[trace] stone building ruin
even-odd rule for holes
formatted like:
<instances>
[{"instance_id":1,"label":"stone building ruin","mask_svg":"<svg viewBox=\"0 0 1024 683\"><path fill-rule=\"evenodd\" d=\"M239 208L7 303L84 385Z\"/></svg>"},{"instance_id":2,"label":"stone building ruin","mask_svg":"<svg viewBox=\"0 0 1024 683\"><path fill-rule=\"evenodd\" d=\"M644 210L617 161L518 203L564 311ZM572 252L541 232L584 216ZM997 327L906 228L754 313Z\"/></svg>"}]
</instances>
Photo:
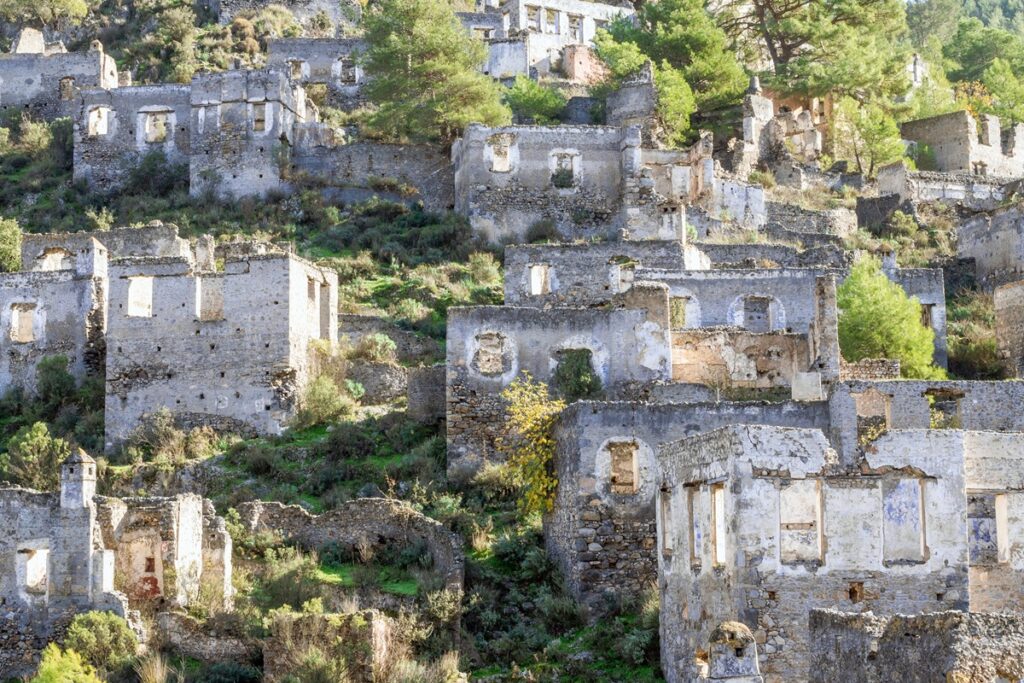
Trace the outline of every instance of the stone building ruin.
<instances>
[{"instance_id":1,"label":"stone building ruin","mask_svg":"<svg viewBox=\"0 0 1024 683\"><path fill-rule=\"evenodd\" d=\"M1004 130L1001 126L998 117L988 114L981 114L979 123L966 109L902 124L901 131L903 138L917 144L919 149L926 146L934 158L935 170L944 173L960 173L1007 178L1024 176L1024 129L1020 124Z\"/></svg>"}]
</instances>

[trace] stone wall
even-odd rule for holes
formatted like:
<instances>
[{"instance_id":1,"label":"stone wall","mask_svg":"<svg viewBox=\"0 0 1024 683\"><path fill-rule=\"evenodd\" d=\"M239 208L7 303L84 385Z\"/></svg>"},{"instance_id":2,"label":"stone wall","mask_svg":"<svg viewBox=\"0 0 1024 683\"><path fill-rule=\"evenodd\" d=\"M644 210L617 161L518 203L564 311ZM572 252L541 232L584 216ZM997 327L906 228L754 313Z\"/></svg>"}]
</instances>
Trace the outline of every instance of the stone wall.
<instances>
[{"instance_id":1,"label":"stone wall","mask_svg":"<svg viewBox=\"0 0 1024 683\"><path fill-rule=\"evenodd\" d=\"M62 116L74 116L75 103L79 90L86 88L99 88L110 89L118 87L118 72L114 58L104 53L103 46L95 40L87 52L66 53L62 51L46 54L42 49L38 52L16 52L0 55L0 111L6 112L17 109L37 119L52 119Z\"/></svg>"},{"instance_id":2,"label":"stone wall","mask_svg":"<svg viewBox=\"0 0 1024 683\"><path fill-rule=\"evenodd\" d=\"M161 611L156 614L156 623L160 636L171 650L183 656L209 663L236 662L246 664L259 658L260 650L258 643L231 633L210 632L206 625L182 611Z\"/></svg>"},{"instance_id":3,"label":"stone wall","mask_svg":"<svg viewBox=\"0 0 1024 683\"><path fill-rule=\"evenodd\" d=\"M337 276L292 255L270 254L225 262L223 271L201 271L186 259L158 258L121 259L111 268L107 341L106 394L106 440L109 448L122 441L143 417L164 406L174 414L208 415L211 421L235 420L260 433L278 433L292 414L311 371L309 347L314 340L337 341ZM173 359L189 359L185 364Z\"/></svg>"},{"instance_id":4,"label":"stone wall","mask_svg":"<svg viewBox=\"0 0 1024 683\"><path fill-rule=\"evenodd\" d=\"M21 252L22 270L29 271L61 270L68 266L74 255L90 247L92 240L96 240L106 251L109 260L131 257L189 257L191 252L188 240L179 237L177 226L155 221L143 227L123 227L102 231L67 233L27 233L22 236Z\"/></svg>"},{"instance_id":5,"label":"stone wall","mask_svg":"<svg viewBox=\"0 0 1024 683\"><path fill-rule=\"evenodd\" d=\"M365 50L365 42L360 38L278 38L267 41L267 67L288 73L293 80L303 84L323 84L327 86L326 104L344 111L352 111L367 103L361 89L364 79L363 68L358 62L359 55Z\"/></svg>"},{"instance_id":6,"label":"stone wall","mask_svg":"<svg viewBox=\"0 0 1024 683\"><path fill-rule=\"evenodd\" d=\"M794 233L821 233L841 237L846 237L857 230L857 219L854 211L844 208L838 208L818 211L802 208L796 205L770 201L766 203L767 213L767 222L769 229L778 227Z\"/></svg>"},{"instance_id":7,"label":"stone wall","mask_svg":"<svg viewBox=\"0 0 1024 683\"><path fill-rule=\"evenodd\" d=\"M929 147L935 158L936 170L946 173L961 172L1000 177L1015 177L1024 175L1024 128L1019 124L1005 131L1001 131L999 119L992 115L982 113L980 125L968 111L962 110L904 123L900 127L903 138Z\"/></svg>"},{"instance_id":8,"label":"stone wall","mask_svg":"<svg viewBox=\"0 0 1024 683\"><path fill-rule=\"evenodd\" d=\"M842 360L840 366L840 380L894 380L900 378L900 360L886 359L863 359L855 363L850 363Z\"/></svg>"},{"instance_id":9,"label":"stone wall","mask_svg":"<svg viewBox=\"0 0 1024 683\"><path fill-rule=\"evenodd\" d=\"M832 609L816 609L811 612L809 621L811 649L810 656L814 662L809 679L811 683L881 683L896 680L912 683L930 683L937 680L961 683L990 683L994 681L1018 680L1024 677L1024 667L1019 654L1024 645L1024 620L1018 614L982 614L947 611L918 615L895 615L879 616L872 613L850 613Z\"/></svg>"},{"instance_id":10,"label":"stone wall","mask_svg":"<svg viewBox=\"0 0 1024 683\"><path fill-rule=\"evenodd\" d=\"M453 171L445 152L439 147L431 145L402 145L368 142L335 145L300 140L291 153L291 173L300 177L304 175L326 184L339 199L350 202L364 200L376 195L402 202L422 202L425 208L431 211L447 211L455 205Z\"/></svg>"},{"instance_id":11,"label":"stone wall","mask_svg":"<svg viewBox=\"0 0 1024 683\"><path fill-rule=\"evenodd\" d=\"M186 85L161 84L106 89L86 89L78 97L73 115L74 131L73 178L86 183L91 189L102 192L111 192L124 186L133 171L143 159L152 154L161 154L170 165L188 165L193 142L190 121L190 87Z\"/></svg>"},{"instance_id":12,"label":"stone wall","mask_svg":"<svg viewBox=\"0 0 1024 683\"><path fill-rule=\"evenodd\" d=\"M356 382L363 386L365 392L360 398L360 402L364 405L377 405L386 404L406 395L408 386L408 368L392 363L384 363L356 360L349 363L346 379Z\"/></svg>"},{"instance_id":13,"label":"stone wall","mask_svg":"<svg viewBox=\"0 0 1024 683\"><path fill-rule=\"evenodd\" d=\"M557 447L555 465L558 482L554 511L544 520L547 551L566 578L568 589L576 599L601 609L605 597L634 593L648 588L657 578L657 559L655 553L655 497L660 484L657 472L656 449L660 443L732 424L766 424L827 429L828 419L825 403L699 403L695 404L607 403L585 401L572 404L563 413L556 428ZM636 492L618 493L611 484L611 449L617 443L636 444Z\"/></svg>"},{"instance_id":14,"label":"stone wall","mask_svg":"<svg viewBox=\"0 0 1024 683\"><path fill-rule=\"evenodd\" d=\"M658 453L662 486L658 501L658 556L661 574L663 667L670 682L687 680L683 675L697 650L707 641L711 627L724 619L736 619L752 629L761 654L761 670L767 683L806 680L815 664L807 628L809 608L839 606L851 610L891 613L965 609L968 603L968 555L964 461L959 432L914 432L879 440L861 468L835 468L836 458L821 430L747 426L731 427L663 446Z\"/></svg>"},{"instance_id":15,"label":"stone wall","mask_svg":"<svg viewBox=\"0 0 1024 683\"><path fill-rule=\"evenodd\" d=\"M243 525L251 532L270 532L278 534L286 541L311 549L317 549L332 543L350 546L368 542L374 545L390 541L408 544L425 540L433 561L433 571L442 577L447 590L461 591L463 586L464 560L461 538L447 529L444 525L416 511L400 501L382 498L362 498L347 502L331 511L315 517L298 506L286 506L279 503L249 502L239 505L238 509Z\"/></svg>"},{"instance_id":16,"label":"stone wall","mask_svg":"<svg viewBox=\"0 0 1024 683\"><path fill-rule=\"evenodd\" d=\"M407 392L407 414L415 420L422 423L431 424L444 421L446 416L446 402L445 398L446 378L446 369L444 364L427 367L409 369Z\"/></svg>"},{"instance_id":17,"label":"stone wall","mask_svg":"<svg viewBox=\"0 0 1024 683\"><path fill-rule=\"evenodd\" d=\"M761 268L795 268L820 267L840 269L848 269L852 264L852 254L837 246L819 246L802 249L782 244L720 244L705 242L693 244L710 259L712 268L746 269Z\"/></svg>"},{"instance_id":18,"label":"stone wall","mask_svg":"<svg viewBox=\"0 0 1024 683\"><path fill-rule=\"evenodd\" d=\"M796 374L808 372L811 368L810 350L807 335L783 333L756 333L730 328L706 328L698 330L674 331L672 337L673 356L672 381L732 388L753 388L792 387Z\"/></svg>"},{"instance_id":19,"label":"stone wall","mask_svg":"<svg viewBox=\"0 0 1024 683\"><path fill-rule=\"evenodd\" d=\"M1024 213L1019 206L1012 205L971 216L961 223L957 231L957 256L962 259L974 259L976 281L984 290L991 290L1001 285L1017 281L1024 277Z\"/></svg>"},{"instance_id":20,"label":"stone wall","mask_svg":"<svg viewBox=\"0 0 1024 683\"><path fill-rule=\"evenodd\" d=\"M400 328L391 321L379 316L356 314L339 313L339 339L344 338L350 346L358 346L363 339L376 334L382 334L392 340L396 346L396 356L401 363L429 363L443 358L443 351L440 344L433 338Z\"/></svg>"},{"instance_id":21,"label":"stone wall","mask_svg":"<svg viewBox=\"0 0 1024 683\"><path fill-rule=\"evenodd\" d=\"M964 173L943 173L911 171L902 162L882 167L877 173L878 196L896 195L900 202L920 202L937 201L955 205L974 211L995 210L1012 192L1013 183L1007 178L981 176Z\"/></svg>"},{"instance_id":22,"label":"stone wall","mask_svg":"<svg viewBox=\"0 0 1024 683\"><path fill-rule=\"evenodd\" d=\"M89 374L102 376L106 351L105 340L107 252L95 239L85 238L72 251L52 252L50 270L0 274L0 363L0 394L19 386L31 392L35 390L37 365L45 358L60 355L67 357L69 373L80 379Z\"/></svg>"},{"instance_id":23,"label":"stone wall","mask_svg":"<svg viewBox=\"0 0 1024 683\"><path fill-rule=\"evenodd\" d=\"M481 464L496 457L495 444L503 423L504 406L500 396L504 388L523 372L527 372L536 380L547 382L555 372L562 350L585 349L591 351L591 365L605 392L612 395L623 384L670 379L670 354L668 330L648 318L645 310L549 309L481 306L449 309L447 343L447 411L448 467L450 475L471 473Z\"/></svg>"},{"instance_id":24,"label":"stone wall","mask_svg":"<svg viewBox=\"0 0 1024 683\"><path fill-rule=\"evenodd\" d=\"M1024 282L1016 282L995 288L993 295L996 323L996 337L999 354L1005 369L1006 377L1017 379L1024 377Z\"/></svg>"},{"instance_id":25,"label":"stone wall","mask_svg":"<svg viewBox=\"0 0 1024 683\"><path fill-rule=\"evenodd\" d=\"M301 661L297 659L310 648L317 648L333 659L341 659L345 661L350 679L354 683L372 683L380 678L376 673L393 657L392 648L401 648L403 644L395 641L399 635L390 618L374 609L343 614L279 614L270 625L270 635L264 642L263 660L265 681L275 683L285 680Z\"/></svg>"}]
</instances>

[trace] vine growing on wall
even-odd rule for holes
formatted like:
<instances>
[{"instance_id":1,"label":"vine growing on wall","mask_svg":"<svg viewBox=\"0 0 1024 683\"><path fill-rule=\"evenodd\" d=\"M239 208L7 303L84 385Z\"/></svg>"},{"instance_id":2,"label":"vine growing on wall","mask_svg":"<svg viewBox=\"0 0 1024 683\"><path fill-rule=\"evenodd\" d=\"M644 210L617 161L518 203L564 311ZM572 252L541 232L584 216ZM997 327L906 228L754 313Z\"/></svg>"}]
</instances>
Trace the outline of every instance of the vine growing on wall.
<instances>
[{"instance_id":1,"label":"vine growing on wall","mask_svg":"<svg viewBox=\"0 0 1024 683\"><path fill-rule=\"evenodd\" d=\"M563 400L551 398L546 384L535 380L526 372L502 391L502 397L507 403L504 431L498 445L500 451L507 457L508 465L516 482L523 489L518 505L523 515L551 512L553 505L557 482L553 467L555 440L553 432L555 421L566 405Z\"/></svg>"}]
</instances>

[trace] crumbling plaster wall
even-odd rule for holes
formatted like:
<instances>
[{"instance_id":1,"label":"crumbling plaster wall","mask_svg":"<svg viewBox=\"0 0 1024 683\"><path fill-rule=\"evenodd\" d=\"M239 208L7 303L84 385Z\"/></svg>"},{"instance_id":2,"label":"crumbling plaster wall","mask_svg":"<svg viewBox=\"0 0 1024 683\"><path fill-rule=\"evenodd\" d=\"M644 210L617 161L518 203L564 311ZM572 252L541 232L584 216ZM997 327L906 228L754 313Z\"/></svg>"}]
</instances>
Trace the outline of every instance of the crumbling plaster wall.
<instances>
[{"instance_id":1,"label":"crumbling plaster wall","mask_svg":"<svg viewBox=\"0 0 1024 683\"><path fill-rule=\"evenodd\" d=\"M751 628L761 651L761 669L767 683L806 680L813 665L807 631L808 608L842 605L844 609L874 610L886 613L964 609L967 605L967 541L964 457L960 432L922 431L889 434L878 440L862 471L836 469L837 460L822 432L758 426L734 426L663 446L658 455L666 498L658 506L663 667L668 681L685 681L689 662L707 639L711 626L725 619L737 619Z\"/></svg>"},{"instance_id":2,"label":"crumbling plaster wall","mask_svg":"<svg viewBox=\"0 0 1024 683\"><path fill-rule=\"evenodd\" d=\"M170 165L185 165L189 163L192 146L190 123L189 85L161 84L136 86L111 89L89 89L82 91L73 116L74 130L73 173L74 180L86 182L94 191L110 192L123 187L132 172L145 157L151 154L161 154ZM163 121L164 139L153 130L155 116Z\"/></svg>"},{"instance_id":3,"label":"crumbling plaster wall","mask_svg":"<svg viewBox=\"0 0 1024 683\"><path fill-rule=\"evenodd\" d=\"M684 404L585 401L573 404L564 411L556 427L556 473L558 481L554 511L544 519L547 551L565 577L570 593L578 600L600 608L604 596L634 593L648 588L657 578L657 559L655 555L655 498L660 485L656 455L658 444L731 424L770 424L827 430L827 408L823 402L799 403L706 403ZM612 493L610 482L610 443L637 443L637 489L635 494Z\"/></svg>"},{"instance_id":4,"label":"crumbling plaster wall","mask_svg":"<svg viewBox=\"0 0 1024 683\"><path fill-rule=\"evenodd\" d=\"M808 372L812 367L807 335L780 333L756 333L730 328L704 328L706 329L674 331L672 335L672 381L717 386L763 388L792 387L795 374Z\"/></svg>"},{"instance_id":5,"label":"crumbling plaster wall","mask_svg":"<svg viewBox=\"0 0 1024 683\"><path fill-rule=\"evenodd\" d=\"M881 616L870 613L851 613L830 609L814 609L809 620L812 666L809 678L810 683L885 683L896 680L912 683L930 683L937 680L961 683L995 683L1024 679L1024 667L1020 655L1024 642L1024 620L1017 614L983 614L948 611L917 615L893 615Z\"/></svg>"},{"instance_id":6,"label":"crumbling plaster wall","mask_svg":"<svg viewBox=\"0 0 1024 683\"><path fill-rule=\"evenodd\" d=\"M321 339L333 344L337 339L337 276L291 255L271 254L226 262L223 272L196 272L188 260L167 258L123 259L111 268L108 328L106 439L109 448L122 441L143 417L164 407L193 423L206 422L215 426L264 433L278 433L290 417L309 374L310 341ZM130 315L129 291L133 281L145 283L149 277L151 315ZM201 315L202 287L212 294L220 292L220 310ZM172 363L175 358L189 358L188 364Z\"/></svg>"}]
</instances>

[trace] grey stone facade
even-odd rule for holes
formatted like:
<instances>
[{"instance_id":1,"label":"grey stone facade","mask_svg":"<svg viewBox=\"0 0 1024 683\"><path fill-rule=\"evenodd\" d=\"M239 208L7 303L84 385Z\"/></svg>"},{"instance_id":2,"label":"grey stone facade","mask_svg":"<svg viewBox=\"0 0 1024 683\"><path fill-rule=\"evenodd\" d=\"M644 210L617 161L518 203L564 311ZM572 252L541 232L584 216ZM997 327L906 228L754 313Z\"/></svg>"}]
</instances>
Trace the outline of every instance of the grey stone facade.
<instances>
[{"instance_id":1,"label":"grey stone facade","mask_svg":"<svg viewBox=\"0 0 1024 683\"><path fill-rule=\"evenodd\" d=\"M946 173L967 173L1007 178L1024 176L1024 128L1020 124L1002 131L998 117L982 113L980 125L968 111L962 110L924 119L907 122L901 125L901 133L904 139L930 147L935 159L936 170Z\"/></svg>"},{"instance_id":2,"label":"grey stone facade","mask_svg":"<svg viewBox=\"0 0 1024 683\"><path fill-rule=\"evenodd\" d=\"M288 73L291 79L304 85L319 84L327 86L327 104L345 111L353 111L366 103L360 87L365 78L359 60L360 53L365 50L364 40L358 38L280 38L267 41L267 67Z\"/></svg>"}]
</instances>

